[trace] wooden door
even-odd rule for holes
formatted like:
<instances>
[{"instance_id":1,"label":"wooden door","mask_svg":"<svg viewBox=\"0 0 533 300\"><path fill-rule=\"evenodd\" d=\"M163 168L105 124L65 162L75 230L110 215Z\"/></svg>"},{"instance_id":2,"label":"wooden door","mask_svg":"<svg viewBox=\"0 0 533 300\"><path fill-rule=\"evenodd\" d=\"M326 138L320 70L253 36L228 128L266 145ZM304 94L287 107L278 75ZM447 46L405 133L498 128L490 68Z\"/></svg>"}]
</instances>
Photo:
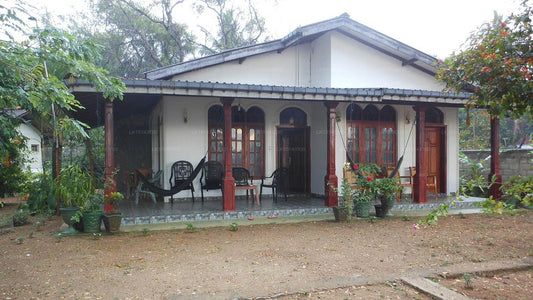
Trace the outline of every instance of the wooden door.
<instances>
[{"instance_id":1,"label":"wooden door","mask_svg":"<svg viewBox=\"0 0 533 300\"><path fill-rule=\"evenodd\" d=\"M445 182L444 169L445 171L445 162L444 155L445 151L444 146L444 128L440 127L426 127L425 132L425 141L426 171L428 176L436 176L437 180L437 192L445 192L445 187L443 186Z\"/></svg>"},{"instance_id":2,"label":"wooden door","mask_svg":"<svg viewBox=\"0 0 533 300\"><path fill-rule=\"evenodd\" d=\"M278 128L278 167L286 167L289 171L289 182L288 187L289 191L299 193L305 193L309 192L309 169L308 132L307 128Z\"/></svg>"}]
</instances>

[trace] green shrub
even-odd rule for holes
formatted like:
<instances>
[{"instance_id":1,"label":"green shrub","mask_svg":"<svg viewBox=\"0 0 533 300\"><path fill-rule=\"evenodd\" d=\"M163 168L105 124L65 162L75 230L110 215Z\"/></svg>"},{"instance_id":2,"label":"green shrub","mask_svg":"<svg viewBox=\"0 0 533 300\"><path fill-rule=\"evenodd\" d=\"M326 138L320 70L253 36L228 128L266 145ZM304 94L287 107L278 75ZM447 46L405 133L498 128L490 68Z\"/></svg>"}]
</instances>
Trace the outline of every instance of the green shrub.
<instances>
[{"instance_id":1,"label":"green shrub","mask_svg":"<svg viewBox=\"0 0 533 300\"><path fill-rule=\"evenodd\" d=\"M48 215L52 212L56 210L57 204L57 193L56 182L51 175L45 174L36 174L30 177L26 186L25 191L28 195L28 199L26 203L28 208L31 212L35 212L39 214Z\"/></svg>"},{"instance_id":2,"label":"green shrub","mask_svg":"<svg viewBox=\"0 0 533 300\"><path fill-rule=\"evenodd\" d=\"M526 207L533 205L533 176L522 177L518 175L515 175L508 180L502 187L502 190L504 198L508 204L517 206L521 205Z\"/></svg>"},{"instance_id":3,"label":"green shrub","mask_svg":"<svg viewBox=\"0 0 533 300\"><path fill-rule=\"evenodd\" d=\"M13 216L13 225L16 226L22 226L28 223L29 213L26 211L22 210L18 210Z\"/></svg>"}]
</instances>

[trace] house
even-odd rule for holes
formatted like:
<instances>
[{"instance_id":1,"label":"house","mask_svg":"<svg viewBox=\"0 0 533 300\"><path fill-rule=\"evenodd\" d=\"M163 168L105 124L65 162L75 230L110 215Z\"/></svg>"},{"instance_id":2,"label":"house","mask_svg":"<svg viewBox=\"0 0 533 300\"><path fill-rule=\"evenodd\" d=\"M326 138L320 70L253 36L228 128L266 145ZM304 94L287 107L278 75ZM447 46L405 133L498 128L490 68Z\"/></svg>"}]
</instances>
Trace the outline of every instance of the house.
<instances>
[{"instance_id":1,"label":"house","mask_svg":"<svg viewBox=\"0 0 533 300\"><path fill-rule=\"evenodd\" d=\"M29 170L34 173L39 173L43 171L43 156L41 146L42 137L41 133L32 123L33 118L31 116L26 110L18 109L8 110L8 114L12 117L21 119L22 121L17 128L21 135L25 137L26 151L23 153L24 157L24 169Z\"/></svg>"},{"instance_id":2,"label":"house","mask_svg":"<svg viewBox=\"0 0 533 300\"><path fill-rule=\"evenodd\" d=\"M436 175L438 192L444 194L457 192L459 184L458 140L459 136L458 109L465 104L470 94L454 94L442 92L444 85L435 79L437 59L361 24L345 15L298 28L284 38L255 45L234 49L210 56L146 72L143 80L124 80L127 88L123 101L108 102L87 83L77 82L70 89L87 109L76 116L92 126L106 125L106 175L119 168L119 190L129 171L138 168L163 170L163 186L168 190L171 164L179 160L187 160L196 165L205 154L208 159L225 162L223 211L235 210L235 190L230 168L243 165L256 178L271 174L277 167L289 168L289 187L292 193L323 195L326 207L337 205L337 196L327 183L338 184L348 154L357 163L376 163L381 166L395 168L401 156L403 161L399 169L401 175L407 175L409 165L418 167L413 192L414 202L426 202L426 175ZM206 191L206 196L221 197L221 191ZM191 197L188 191L179 193L174 198ZM199 177L193 182L199 192Z\"/></svg>"},{"instance_id":3,"label":"house","mask_svg":"<svg viewBox=\"0 0 533 300\"><path fill-rule=\"evenodd\" d=\"M26 157L25 168L30 170L34 173L43 173L43 163L41 147L41 141L42 139L40 131L30 124L26 123L21 123L18 129L27 139L26 142L26 146L28 150Z\"/></svg>"}]
</instances>

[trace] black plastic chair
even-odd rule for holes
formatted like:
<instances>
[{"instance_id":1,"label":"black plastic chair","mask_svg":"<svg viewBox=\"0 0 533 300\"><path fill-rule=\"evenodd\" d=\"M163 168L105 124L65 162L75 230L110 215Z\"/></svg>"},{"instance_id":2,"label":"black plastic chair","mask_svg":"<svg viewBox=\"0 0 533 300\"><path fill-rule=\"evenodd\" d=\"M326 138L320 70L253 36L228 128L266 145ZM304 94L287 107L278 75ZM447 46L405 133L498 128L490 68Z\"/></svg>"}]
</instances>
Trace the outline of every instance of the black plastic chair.
<instances>
[{"instance_id":1,"label":"black plastic chair","mask_svg":"<svg viewBox=\"0 0 533 300\"><path fill-rule=\"evenodd\" d=\"M217 161L209 161L204 164L202 171L202 174L200 179L201 187L201 191L202 203L204 200L203 190L214 190L218 189L222 190L223 168L222 164Z\"/></svg>"},{"instance_id":2,"label":"black plastic chair","mask_svg":"<svg viewBox=\"0 0 533 300\"><path fill-rule=\"evenodd\" d=\"M190 162L181 160L174 163L171 168L171 173L169 181L171 190L174 186L179 186L183 183L189 179L193 172L194 168ZM194 186L192 182L182 190L191 190L192 197L192 201L195 202L194 193ZM173 195L171 195L171 200L173 203Z\"/></svg>"},{"instance_id":3,"label":"black plastic chair","mask_svg":"<svg viewBox=\"0 0 533 300\"><path fill-rule=\"evenodd\" d=\"M285 201L287 201L287 192L286 194L287 189L289 173L287 168L282 167L277 169L273 172L271 176L261 178L260 193L260 199L261 199L263 187L272 188L273 199L277 202L277 196L278 192L284 192ZM270 183L265 179L271 179Z\"/></svg>"}]
</instances>

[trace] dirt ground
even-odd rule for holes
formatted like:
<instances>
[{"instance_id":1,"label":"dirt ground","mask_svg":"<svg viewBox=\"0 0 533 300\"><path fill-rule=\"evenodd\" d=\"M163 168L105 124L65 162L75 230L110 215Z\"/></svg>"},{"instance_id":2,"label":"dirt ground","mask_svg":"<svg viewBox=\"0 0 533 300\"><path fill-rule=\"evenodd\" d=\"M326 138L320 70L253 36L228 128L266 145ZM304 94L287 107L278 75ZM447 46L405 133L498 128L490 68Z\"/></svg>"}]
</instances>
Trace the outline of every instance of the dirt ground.
<instances>
[{"instance_id":1,"label":"dirt ground","mask_svg":"<svg viewBox=\"0 0 533 300\"><path fill-rule=\"evenodd\" d=\"M439 219L439 226L412 228L417 218L401 218L379 219L374 222L359 219L349 223L336 223L331 220L285 224L279 223L253 224L258 221L238 220L238 231L230 231L228 227L197 228L192 234L180 229L158 231L149 229L112 235L87 235L57 238L57 234L62 222L57 216L47 219L32 216L30 225L0 228L0 299L224 299L247 298L314 299L429 299L429 297L402 283L398 279L404 276L468 264L474 265L488 261L506 261L533 256L533 211L521 211L515 216L462 215ZM532 272L525 271L499 275L500 279L514 283L496 283L502 299L524 299L530 296L533 289ZM495 299L494 284L487 277L473 279L474 291L477 298ZM441 282L461 292L462 278ZM6 215L12 207L0 208L0 214ZM516 290L517 286L526 286L525 290ZM270 222L282 222L281 218Z\"/></svg>"}]
</instances>

